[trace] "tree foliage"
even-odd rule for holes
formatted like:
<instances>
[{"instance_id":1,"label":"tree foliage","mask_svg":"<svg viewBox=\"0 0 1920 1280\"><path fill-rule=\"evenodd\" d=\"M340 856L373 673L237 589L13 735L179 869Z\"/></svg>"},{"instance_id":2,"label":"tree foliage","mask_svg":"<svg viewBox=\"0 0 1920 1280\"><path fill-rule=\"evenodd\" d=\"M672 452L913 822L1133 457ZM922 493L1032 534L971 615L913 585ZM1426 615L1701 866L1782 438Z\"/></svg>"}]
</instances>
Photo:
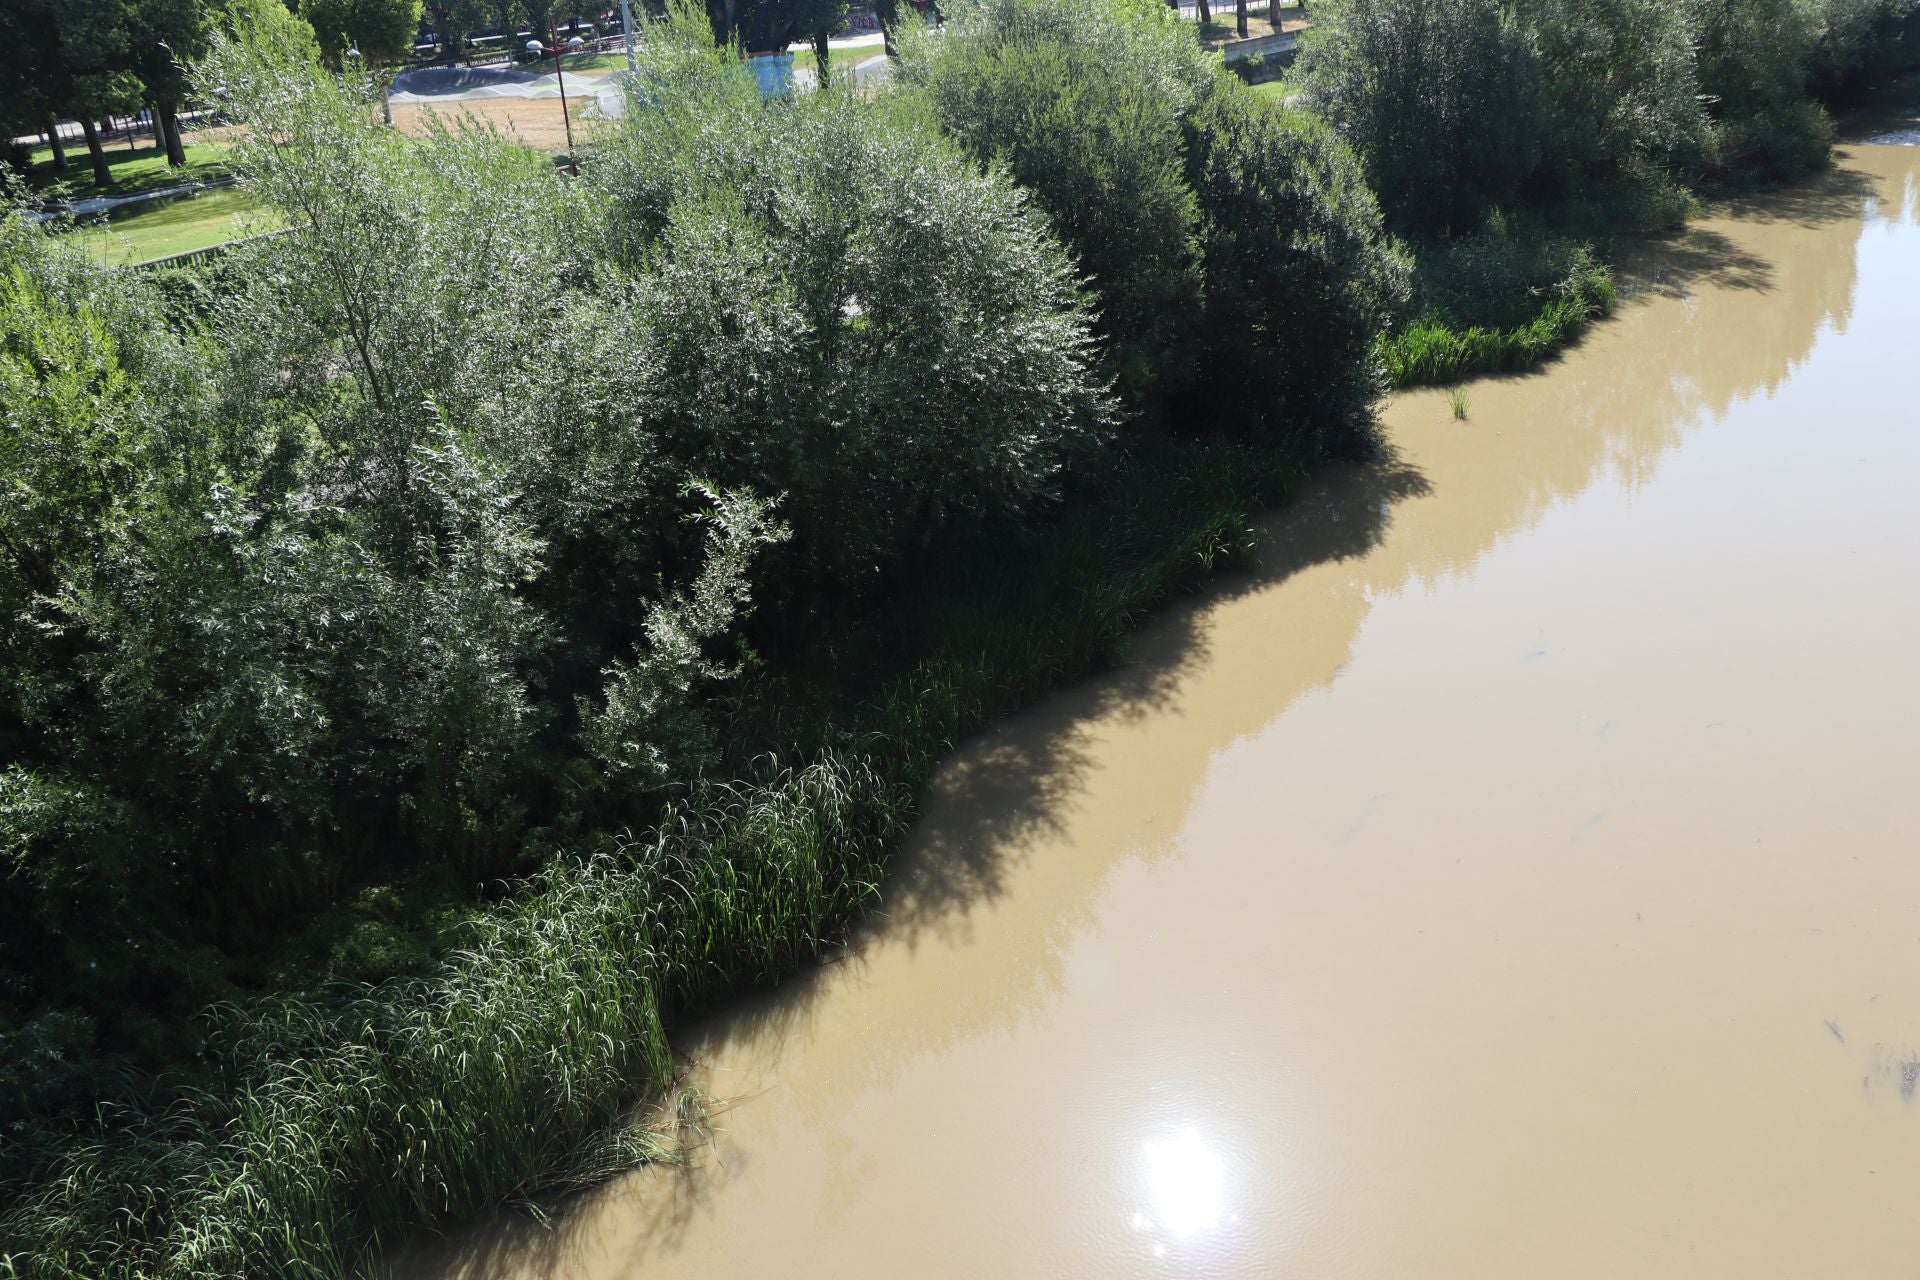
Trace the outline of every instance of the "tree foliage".
<instances>
[{"instance_id":1,"label":"tree foliage","mask_svg":"<svg viewBox=\"0 0 1920 1280\"><path fill-rule=\"evenodd\" d=\"M1361 155L1369 181L1393 224L1404 230L1429 233L1472 230L1488 209L1512 201L1542 158L1543 82L1532 38L1500 0L1346 0L1334 20L1309 33L1295 72L1310 89L1316 109Z\"/></svg>"},{"instance_id":2,"label":"tree foliage","mask_svg":"<svg viewBox=\"0 0 1920 1280\"><path fill-rule=\"evenodd\" d=\"M951 146L847 92L834 89L761 106L750 75L683 16L652 36L642 52L642 82L675 105L634 111L632 127L606 149L601 177L612 197L606 256L636 270L634 304L613 320L634 371L630 394L648 410L666 446L713 480L786 496L783 510L815 582L862 583L952 520L1003 520L1051 493L1065 465L1096 443L1110 411L1093 375L1085 302L1044 222L1002 175L981 174Z\"/></svg>"},{"instance_id":3,"label":"tree foliage","mask_svg":"<svg viewBox=\"0 0 1920 1280\"><path fill-rule=\"evenodd\" d=\"M908 40L901 78L925 94L935 118L971 153L1003 163L1018 182L1036 192L1099 298L1103 346L1118 384L1135 403L1151 403L1158 389L1192 380L1195 337L1204 289L1199 209L1185 172L1183 120L1192 114L1209 76L1200 50L1157 3L1122 3L1103 11L1076 5L990 0L978 6L956 8L946 32Z\"/></svg>"},{"instance_id":4,"label":"tree foliage","mask_svg":"<svg viewBox=\"0 0 1920 1280\"><path fill-rule=\"evenodd\" d=\"M422 0L299 0L297 12L311 25L327 58L336 63L350 49L356 49L375 65L402 62L411 50L423 14Z\"/></svg>"},{"instance_id":5,"label":"tree foliage","mask_svg":"<svg viewBox=\"0 0 1920 1280\"><path fill-rule=\"evenodd\" d=\"M1004 176L982 174L939 137L882 118L872 104L830 93L765 111L746 74L685 10L655 56L701 69L584 183L557 183L545 158L474 129L409 140L380 127L364 82L322 71L305 24L263 12L214 37L195 74L246 126L233 160L245 183L289 220L288 233L231 250L224 268L239 285L185 323L141 282L102 271L14 219L0 232L0 870L0 966L8 1043L29 1056L87 1040L86 1058L159 1064L191 1057L194 1007L260 989L298 921L379 884L475 880L532 868L562 843L645 822L722 761L715 695L745 660L743 620L758 601L801 613L830 582L850 597L953 523L1020 520L1103 435L1111 407L1091 365L1088 312L1060 247Z\"/></svg>"},{"instance_id":6,"label":"tree foliage","mask_svg":"<svg viewBox=\"0 0 1920 1280\"><path fill-rule=\"evenodd\" d=\"M1097 292L1109 368L1136 409L1184 429L1242 431L1273 441L1293 439L1307 457L1364 418L1373 388L1369 344L1404 291L1404 267L1385 242L1375 201L1337 139L1267 110L1195 46L1190 33L1159 5L1126 0L1087 5L1055 0L984 0L955 8L942 32L907 40L901 74L929 115L981 160L1000 163L1033 192ZM1227 377L1207 366L1222 351L1238 363Z\"/></svg>"}]
</instances>

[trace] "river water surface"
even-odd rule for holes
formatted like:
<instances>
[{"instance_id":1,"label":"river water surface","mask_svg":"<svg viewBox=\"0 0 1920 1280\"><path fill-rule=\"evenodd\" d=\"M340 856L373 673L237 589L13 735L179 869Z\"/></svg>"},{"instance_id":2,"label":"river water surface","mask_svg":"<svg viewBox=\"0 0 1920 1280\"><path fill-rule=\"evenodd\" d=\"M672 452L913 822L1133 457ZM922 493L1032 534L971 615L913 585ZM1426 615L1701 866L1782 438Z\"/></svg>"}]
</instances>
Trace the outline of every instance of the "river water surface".
<instances>
[{"instance_id":1,"label":"river water surface","mask_svg":"<svg viewBox=\"0 0 1920 1280\"><path fill-rule=\"evenodd\" d=\"M948 768L876 920L840 960L684 1034L679 1045L724 1108L714 1146L689 1171L647 1170L583 1199L549 1232L505 1226L460 1243L447 1269L476 1276L705 1277L1295 1276L1300 1277L1912 1277L1920 1274L1920 679L1920 148L1851 145L1831 176L1711 218L1626 270L1623 311L1543 374L1472 384L1464 423L1437 392L1400 396L1384 412L1396 458L1330 475L1268 526L1259 570L1156 622L1133 645L1131 663L973 741Z\"/></svg>"}]
</instances>

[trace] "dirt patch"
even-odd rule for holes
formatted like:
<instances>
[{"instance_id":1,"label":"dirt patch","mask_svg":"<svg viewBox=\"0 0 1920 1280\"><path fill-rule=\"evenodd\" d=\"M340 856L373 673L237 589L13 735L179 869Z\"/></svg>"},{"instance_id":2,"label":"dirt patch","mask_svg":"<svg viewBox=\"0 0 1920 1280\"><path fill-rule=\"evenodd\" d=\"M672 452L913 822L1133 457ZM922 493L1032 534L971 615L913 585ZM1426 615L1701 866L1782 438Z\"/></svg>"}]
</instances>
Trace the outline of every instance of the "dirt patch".
<instances>
[{"instance_id":1,"label":"dirt patch","mask_svg":"<svg viewBox=\"0 0 1920 1280\"><path fill-rule=\"evenodd\" d=\"M395 104L391 110L395 127L410 136L421 137L429 132L429 115L448 125L455 125L464 116L491 126L504 135L542 150L565 151L567 142L559 98L491 98L436 104ZM581 112L592 100L568 98L575 144L582 146L609 123L595 118L582 118Z\"/></svg>"},{"instance_id":2,"label":"dirt patch","mask_svg":"<svg viewBox=\"0 0 1920 1280\"><path fill-rule=\"evenodd\" d=\"M1284 11L1281 23L1276 26L1267 20L1269 9L1265 3L1249 3L1247 40L1256 40L1282 33L1299 33L1311 26L1311 20L1299 16L1297 10ZM1200 39L1208 48L1221 49L1238 42L1235 6L1231 3L1220 3L1216 0L1210 4L1213 22L1201 25ZM1190 6L1184 16L1191 19L1192 10Z\"/></svg>"}]
</instances>

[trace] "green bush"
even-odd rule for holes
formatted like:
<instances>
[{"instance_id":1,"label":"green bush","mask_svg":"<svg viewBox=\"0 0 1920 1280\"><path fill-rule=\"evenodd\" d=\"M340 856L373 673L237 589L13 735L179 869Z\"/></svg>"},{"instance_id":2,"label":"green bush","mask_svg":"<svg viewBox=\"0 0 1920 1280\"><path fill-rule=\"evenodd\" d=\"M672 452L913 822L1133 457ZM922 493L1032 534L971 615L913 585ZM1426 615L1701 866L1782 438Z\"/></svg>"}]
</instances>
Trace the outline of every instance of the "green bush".
<instances>
[{"instance_id":1,"label":"green bush","mask_svg":"<svg viewBox=\"0 0 1920 1280\"><path fill-rule=\"evenodd\" d=\"M1201 240L1208 274L1202 340L1206 350L1247 365L1244 376L1212 376L1198 381L1191 396L1195 416L1306 459L1365 452L1372 444L1371 405L1378 386L1371 346L1407 296L1406 261L1385 239L1377 206L1352 153L1320 122L1302 114L1273 110L1235 79L1217 77L1187 128L1187 172L1202 214Z\"/></svg>"},{"instance_id":2,"label":"green bush","mask_svg":"<svg viewBox=\"0 0 1920 1280\"><path fill-rule=\"evenodd\" d=\"M1507 325L1464 322L1446 313L1428 311L1413 323L1382 338L1378 354L1391 386L1447 384L1475 374L1526 370L1537 366L1579 335L1594 320L1611 312L1617 298L1610 271L1584 247L1574 249L1568 274L1553 286L1534 295L1534 315Z\"/></svg>"},{"instance_id":3,"label":"green bush","mask_svg":"<svg viewBox=\"0 0 1920 1280\"><path fill-rule=\"evenodd\" d=\"M1573 274L1583 257L1592 258L1590 246L1561 232L1536 214L1495 210L1475 233L1423 246L1414 263L1409 313L1415 316L1438 316L1457 326L1514 327L1528 322L1538 309L1540 299Z\"/></svg>"},{"instance_id":4,"label":"green bush","mask_svg":"<svg viewBox=\"0 0 1920 1280\"><path fill-rule=\"evenodd\" d=\"M1685 5L1662 0L1516 0L1516 12L1538 49L1545 102L1543 163L1533 189L1542 194L1563 195L1586 186L1632 186L1647 180L1662 165L1696 156L1706 130Z\"/></svg>"},{"instance_id":5,"label":"green bush","mask_svg":"<svg viewBox=\"0 0 1920 1280\"><path fill-rule=\"evenodd\" d=\"M1834 123L1823 108L1812 101L1793 101L1767 107L1751 115L1716 122L1705 157L1707 174L1738 186L1795 181L1828 165L1836 133Z\"/></svg>"},{"instance_id":6,"label":"green bush","mask_svg":"<svg viewBox=\"0 0 1920 1280\"><path fill-rule=\"evenodd\" d=\"M1405 232L1462 232L1472 230L1488 208L1509 203L1540 161L1542 84L1532 41L1500 0L1347 0L1304 39L1295 74L1311 93L1314 106L1357 151L1390 222Z\"/></svg>"},{"instance_id":7,"label":"green bush","mask_svg":"<svg viewBox=\"0 0 1920 1280\"><path fill-rule=\"evenodd\" d=\"M1700 84L1711 120L1701 156L1707 178L1728 186L1793 180L1826 164L1834 132L1825 112L1805 98L1815 43L1816 8L1800 0L1692 0L1690 15Z\"/></svg>"},{"instance_id":8,"label":"green bush","mask_svg":"<svg viewBox=\"0 0 1920 1280\"><path fill-rule=\"evenodd\" d=\"M1093 7L1056 0L984 0L955 8L942 32L905 40L901 80L925 95L933 115L971 154L1003 163L1016 181L1033 192L1096 294L1107 367L1132 404L1156 405L1159 391L1187 383L1196 374L1194 338L1204 286L1198 230L1199 213L1185 174L1182 127L1210 76L1203 53L1160 3L1126 0Z\"/></svg>"},{"instance_id":9,"label":"green bush","mask_svg":"<svg viewBox=\"0 0 1920 1280\"><path fill-rule=\"evenodd\" d=\"M1808 64L1808 88L1816 97L1830 102L1843 100L1874 75L1920 62L1920 7L1911 0L1800 0L1813 39Z\"/></svg>"},{"instance_id":10,"label":"green bush","mask_svg":"<svg viewBox=\"0 0 1920 1280\"><path fill-rule=\"evenodd\" d=\"M674 110L641 109L600 159L611 204L610 254L637 267L627 302L608 317L627 370L614 391L635 405L664 450L715 483L780 494L806 587L858 588L953 520L990 523L1016 517L1053 491L1067 466L1101 440L1112 410L1095 376L1089 309L1058 243L1003 173L982 173L945 139L844 90L815 92L763 107L739 82L752 83L738 64L713 64ZM701 49L648 51L678 68L697 64ZM698 42L701 32L681 27L677 38ZM649 45L668 45L674 34L656 33Z\"/></svg>"},{"instance_id":11,"label":"green bush","mask_svg":"<svg viewBox=\"0 0 1920 1280\"><path fill-rule=\"evenodd\" d=\"M51 1278L353 1276L412 1229L661 1154L660 1144L619 1124L634 1091L665 1086L673 1070L662 1017L749 982L771 980L814 951L868 893L899 822L900 796L864 764L826 757L807 767L703 794L669 813L654 838L581 861L559 860L508 903L474 917L462 930L459 949L431 976L329 1001L261 1001L223 1014L232 1077L227 1090L194 1095L161 1123L120 1115L100 1126L5 1218L7 1249L0 1262Z\"/></svg>"},{"instance_id":12,"label":"green bush","mask_svg":"<svg viewBox=\"0 0 1920 1280\"><path fill-rule=\"evenodd\" d=\"M1404 266L1382 234L1378 207L1350 154L1324 127L1270 109L1198 50L1166 11L1143 0L990 0L958 9L942 32L909 42L903 76L941 126L985 161L1001 161L1028 185L1092 278L1112 340L1112 369L1153 419L1182 432L1230 431L1312 456L1361 442L1373 387L1370 344L1404 290Z\"/></svg>"},{"instance_id":13,"label":"green bush","mask_svg":"<svg viewBox=\"0 0 1920 1280\"><path fill-rule=\"evenodd\" d=\"M469 903L480 884L650 821L724 760L716 693L743 668L746 616L760 600L797 605L783 643L807 644L806 612L833 573L846 611L872 575L956 524L1016 523L1044 503L1068 462L1100 439L1110 407L1091 366L1089 317L1063 251L1003 175L982 174L940 136L887 120L851 96L821 95L770 111L690 86L669 105L737 167L690 168L668 190L652 237L640 241L617 163L601 183L558 183L544 158L477 131L444 131L410 142L381 127L372 100L320 70L310 41L285 17L217 40L197 73L250 128L235 167L294 229L223 255L219 294L91 267L39 229L0 221L0 650L0 1026L40 1057L83 1036L103 1063L200 1071L196 1009L268 990L314 947L306 924L384 887ZM20 1129L90 1106L112 1072L75 1072L66 1088L0 1099L0 1182L20 1172ZM744 76L717 56L698 18L690 63ZM595 264L581 245L620 245Z\"/></svg>"},{"instance_id":14,"label":"green bush","mask_svg":"<svg viewBox=\"0 0 1920 1280\"><path fill-rule=\"evenodd\" d=\"M226 1068L221 1086L191 1093L162 1117L117 1108L88 1129L0 1221L9 1264L32 1276L168 1280L237 1275L351 1276L415 1229L666 1155L659 1137L618 1123L634 1092L663 1083L671 1069L663 1030L674 1018L748 984L773 982L834 936L873 889L883 861L949 745L997 715L1112 657L1124 632L1166 595L1247 554L1252 510L1278 498L1295 473L1281 458L1238 448L1167 444L1122 462L1104 496L1069 512L1042 538L1016 533L991 566L945 562L868 637L850 637L861 672L830 664L832 684L861 690L835 713L836 733L866 741L873 761L830 747L800 770L761 761L741 782L709 785L672 806L648 836L555 864L458 928L458 946L433 973L372 989L257 1001L220 1010L213 1037Z\"/></svg>"}]
</instances>

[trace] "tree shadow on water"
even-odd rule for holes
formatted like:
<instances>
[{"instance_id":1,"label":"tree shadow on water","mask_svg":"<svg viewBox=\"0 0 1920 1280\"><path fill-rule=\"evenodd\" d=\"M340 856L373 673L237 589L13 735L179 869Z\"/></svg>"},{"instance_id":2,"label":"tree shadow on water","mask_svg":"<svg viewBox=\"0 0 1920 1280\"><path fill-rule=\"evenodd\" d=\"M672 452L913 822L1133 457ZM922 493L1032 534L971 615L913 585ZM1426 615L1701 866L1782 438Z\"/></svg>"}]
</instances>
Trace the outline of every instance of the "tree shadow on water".
<instances>
[{"instance_id":1,"label":"tree shadow on water","mask_svg":"<svg viewBox=\"0 0 1920 1280\"><path fill-rule=\"evenodd\" d=\"M1096 761L1094 749L1102 726L1137 724L1147 716L1181 717L1181 696L1188 678L1212 658L1211 623L1221 605L1274 586L1315 565L1365 556L1384 538L1397 502L1429 493L1427 480L1389 449L1373 461L1328 467L1289 503L1258 521L1258 551L1249 567L1219 575L1198 592L1165 605L1130 639L1123 660L964 742L942 769L923 816L890 871L879 908L861 931L917 943L928 936L944 944L964 943L972 937L972 907L997 901L1007 893L1010 873L1027 861L1037 843L1059 837Z\"/></svg>"},{"instance_id":2,"label":"tree shadow on water","mask_svg":"<svg viewBox=\"0 0 1920 1280\"><path fill-rule=\"evenodd\" d=\"M1742 246L1722 230L1696 223L1661 239L1650 241L1624 256L1615 273L1625 296L1686 297L1705 286L1773 293L1777 285L1778 264ZM1731 200L1710 219L1765 226L1780 225L1811 230L1859 220L1863 207L1879 193L1874 177L1846 164L1844 150L1838 165L1806 181Z\"/></svg>"},{"instance_id":3,"label":"tree shadow on water","mask_svg":"<svg viewBox=\"0 0 1920 1280\"><path fill-rule=\"evenodd\" d=\"M1858 219L1863 205L1878 194L1877 181L1869 174L1848 164L1849 152L1843 148L1837 151L1834 166L1808 179L1731 201L1724 210L1726 216L1740 221L1763 224L1784 223L1808 229L1818 229L1834 223Z\"/></svg>"},{"instance_id":4,"label":"tree shadow on water","mask_svg":"<svg viewBox=\"0 0 1920 1280\"><path fill-rule=\"evenodd\" d=\"M1649 243L1622 261L1615 274L1622 294L1629 299L1645 297L1686 298L1703 285L1748 290L1762 295L1774 291L1775 269L1771 262L1739 247L1730 237L1713 229L1695 226L1664 240Z\"/></svg>"}]
</instances>

